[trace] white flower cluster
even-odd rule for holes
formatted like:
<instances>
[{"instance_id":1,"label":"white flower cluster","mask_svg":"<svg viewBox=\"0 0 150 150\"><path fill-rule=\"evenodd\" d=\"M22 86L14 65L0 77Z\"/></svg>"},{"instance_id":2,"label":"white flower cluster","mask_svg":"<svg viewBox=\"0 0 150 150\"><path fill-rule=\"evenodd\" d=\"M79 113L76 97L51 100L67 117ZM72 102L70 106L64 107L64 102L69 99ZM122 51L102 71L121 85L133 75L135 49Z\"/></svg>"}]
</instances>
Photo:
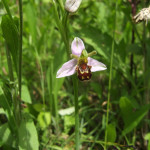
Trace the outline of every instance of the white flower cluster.
<instances>
[{"instance_id":1,"label":"white flower cluster","mask_svg":"<svg viewBox=\"0 0 150 150\"><path fill-rule=\"evenodd\" d=\"M133 20L137 23L144 21L146 21L146 25L147 23L147 21L150 20L150 5L148 8L144 8L141 10L140 11L138 14L133 17Z\"/></svg>"}]
</instances>

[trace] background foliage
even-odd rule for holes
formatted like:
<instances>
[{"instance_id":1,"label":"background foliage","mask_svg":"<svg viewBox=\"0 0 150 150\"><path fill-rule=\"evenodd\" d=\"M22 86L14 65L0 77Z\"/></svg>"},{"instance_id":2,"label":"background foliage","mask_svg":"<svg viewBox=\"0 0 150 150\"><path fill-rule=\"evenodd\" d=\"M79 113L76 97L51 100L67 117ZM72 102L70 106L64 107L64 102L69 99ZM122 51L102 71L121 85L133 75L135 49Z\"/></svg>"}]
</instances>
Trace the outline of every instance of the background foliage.
<instances>
[{"instance_id":1,"label":"background foliage","mask_svg":"<svg viewBox=\"0 0 150 150\"><path fill-rule=\"evenodd\" d=\"M69 30L70 44L74 37L80 37L84 42L88 53L95 49L99 55L93 57L107 65L107 70L102 72L93 73L91 81L85 82L79 82L79 93L80 121L81 149L98 150L103 149L105 130L108 132L108 149L128 149L134 149L135 146L137 149L150 150L150 144L148 143L150 139L150 131L149 133L150 122L148 114L150 107L149 103L150 75L150 46L149 42L150 36L150 24L146 25L142 23L135 25L132 20L132 7L128 0L118 0L118 4L117 11L115 7L116 0L106 1L108 0L83 0L79 10L75 13L69 15ZM0 147L5 150L14 149L25 150L35 150L39 149L44 150L52 149L61 150L66 150L73 149L74 145L74 105L73 86L71 77L56 79L56 72L67 59L64 43L55 21L54 7L52 1L46 0L39 1L37 0L23 0L23 32L22 93L21 102L22 120L19 124L17 121L18 112L15 104L17 99L16 95L18 87L18 72L17 68L18 56L18 48L19 32L19 22L18 1L4 1L8 4L12 17L11 19L1 0L0 3L0 21L1 25L0 32ZM106 109L108 90L108 85L110 66L110 61L113 37L114 15L116 11L116 19L115 44L111 90L109 123L106 129ZM149 0L145 1L139 1L136 7L137 13L141 8L149 6ZM13 75L14 80L9 79L12 70L8 70L11 64ZM58 11L61 15L61 8L57 0ZM12 60L10 65L8 59L10 56Z\"/></svg>"}]
</instances>

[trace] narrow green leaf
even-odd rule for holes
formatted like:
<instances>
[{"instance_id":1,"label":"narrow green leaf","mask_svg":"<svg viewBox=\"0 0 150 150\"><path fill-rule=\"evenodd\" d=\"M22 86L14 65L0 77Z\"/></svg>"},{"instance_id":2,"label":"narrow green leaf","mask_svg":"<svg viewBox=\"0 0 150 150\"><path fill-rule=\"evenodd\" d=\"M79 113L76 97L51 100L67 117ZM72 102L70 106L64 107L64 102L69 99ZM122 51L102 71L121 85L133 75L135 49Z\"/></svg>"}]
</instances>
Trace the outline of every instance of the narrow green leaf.
<instances>
[{"instance_id":1,"label":"narrow green leaf","mask_svg":"<svg viewBox=\"0 0 150 150\"><path fill-rule=\"evenodd\" d=\"M37 27L36 23L37 25L36 17L37 19L34 6L31 2L28 2L25 6L24 4L25 10L24 14L25 16L26 21L27 20L29 28L29 31L31 34L33 42L33 43L36 47L37 39L37 30L36 25Z\"/></svg>"},{"instance_id":2,"label":"narrow green leaf","mask_svg":"<svg viewBox=\"0 0 150 150\"><path fill-rule=\"evenodd\" d=\"M18 50L19 40L19 36L18 32L17 27L12 19L9 19L11 18L7 15L6 15L2 17L1 28L2 28L2 32L8 46L8 48L10 51L13 58L13 63L14 61L16 72L18 69L17 70L18 66L17 68L18 60Z\"/></svg>"},{"instance_id":3,"label":"narrow green leaf","mask_svg":"<svg viewBox=\"0 0 150 150\"><path fill-rule=\"evenodd\" d=\"M12 102L12 99L7 99L10 98L10 93L9 92L4 94L4 93L1 87L0 88L0 105L4 110L8 120L8 123L12 131L15 131L16 129L16 125L14 115L12 111L10 102ZM8 94L6 97L5 95L6 94Z\"/></svg>"},{"instance_id":4,"label":"narrow green leaf","mask_svg":"<svg viewBox=\"0 0 150 150\"><path fill-rule=\"evenodd\" d=\"M26 115L23 116L24 120L23 119L19 128L19 150L38 150L39 148L38 136L37 133L36 128L32 120L33 119L31 119Z\"/></svg>"}]
</instances>

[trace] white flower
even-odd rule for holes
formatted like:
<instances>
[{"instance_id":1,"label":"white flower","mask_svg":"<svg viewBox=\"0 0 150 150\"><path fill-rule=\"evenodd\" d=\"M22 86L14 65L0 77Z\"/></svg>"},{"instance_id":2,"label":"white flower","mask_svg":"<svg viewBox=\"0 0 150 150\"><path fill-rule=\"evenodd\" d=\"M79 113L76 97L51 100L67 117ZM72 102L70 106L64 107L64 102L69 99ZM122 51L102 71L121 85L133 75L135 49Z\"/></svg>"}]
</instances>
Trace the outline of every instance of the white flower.
<instances>
[{"instance_id":1,"label":"white flower","mask_svg":"<svg viewBox=\"0 0 150 150\"><path fill-rule=\"evenodd\" d=\"M83 0L66 0L65 7L65 8L67 11L72 13L76 12L80 5L82 1Z\"/></svg>"},{"instance_id":2,"label":"white flower","mask_svg":"<svg viewBox=\"0 0 150 150\"><path fill-rule=\"evenodd\" d=\"M77 75L78 77L81 81L88 80L91 78L92 74L91 72L101 71L107 69L105 65L102 63L96 60L89 57L96 53L95 51L88 54L86 50L83 42L80 38L76 37L73 41L71 45L72 55L74 58L63 64L63 66L59 69L57 73L56 78L62 78L60 77L70 76L76 73L77 71Z\"/></svg>"},{"instance_id":3,"label":"white flower","mask_svg":"<svg viewBox=\"0 0 150 150\"><path fill-rule=\"evenodd\" d=\"M150 20L150 5L148 8L144 8L141 10L140 11L138 14L133 17L133 18L137 24L138 23L144 21L146 21L146 25L148 20Z\"/></svg>"}]
</instances>

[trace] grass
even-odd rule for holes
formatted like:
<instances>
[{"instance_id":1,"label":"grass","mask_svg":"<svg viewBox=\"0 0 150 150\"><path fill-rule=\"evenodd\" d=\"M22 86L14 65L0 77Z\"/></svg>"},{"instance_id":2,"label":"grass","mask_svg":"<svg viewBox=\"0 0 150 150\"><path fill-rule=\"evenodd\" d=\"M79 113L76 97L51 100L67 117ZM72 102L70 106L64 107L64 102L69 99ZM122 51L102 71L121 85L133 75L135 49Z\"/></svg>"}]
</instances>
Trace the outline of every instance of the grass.
<instances>
[{"instance_id":1,"label":"grass","mask_svg":"<svg viewBox=\"0 0 150 150\"><path fill-rule=\"evenodd\" d=\"M149 23L143 28L142 22L137 25L132 22L131 13L131 7L129 2L118 1L118 3L114 0L108 3L106 0L98 1L88 0L82 1L81 5L76 13L70 14L64 9L64 5L65 1L48 1L36 2L32 1L26 2L20 0L18 4L13 1L7 1L2 0L0 3L0 41L0 132L0 148L15 149L19 147L20 150L25 149L35 150L38 149L55 149L62 150L73 149L73 146L76 150L83 149L88 149L92 150L101 149L124 149L128 147L130 149L141 149L149 143L149 131L145 129L143 137L143 130L145 127L149 128L149 117L145 118L148 114L150 107L144 95L149 95L148 71L150 66L148 61L149 55ZM107 66L107 71L93 73L90 81L86 82L78 81L76 73L73 78L69 77L58 79L56 77L57 71L62 65L70 59L71 48L71 43L74 37L79 37L84 41L87 52L97 51L97 55L93 57ZM133 73L129 74L131 69L130 58L132 53L134 56ZM135 37L134 44L131 42L133 29L135 32ZM141 10L143 5L139 3L136 10ZM28 142L24 145L24 139Z\"/></svg>"}]
</instances>

